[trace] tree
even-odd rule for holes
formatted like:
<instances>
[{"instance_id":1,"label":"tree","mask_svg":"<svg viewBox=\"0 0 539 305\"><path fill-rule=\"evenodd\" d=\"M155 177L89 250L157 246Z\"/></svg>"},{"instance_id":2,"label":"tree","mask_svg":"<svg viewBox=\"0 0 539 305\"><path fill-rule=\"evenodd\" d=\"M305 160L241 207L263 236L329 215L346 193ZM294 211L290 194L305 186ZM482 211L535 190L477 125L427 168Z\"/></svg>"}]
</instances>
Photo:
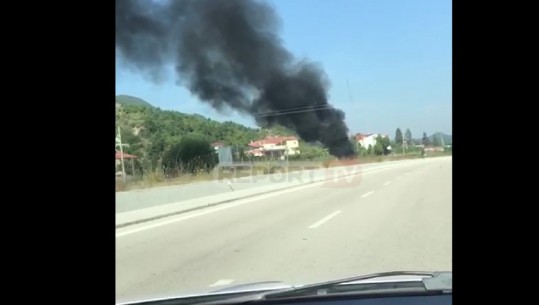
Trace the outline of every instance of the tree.
<instances>
[{"instance_id":1,"label":"tree","mask_svg":"<svg viewBox=\"0 0 539 305\"><path fill-rule=\"evenodd\" d=\"M412 133L411 132L409 128L407 128L405 132L405 139L407 144L409 145L413 145Z\"/></svg>"},{"instance_id":2,"label":"tree","mask_svg":"<svg viewBox=\"0 0 539 305\"><path fill-rule=\"evenodd\" d=\"M354 152L357 156L359 153L359 149L360 143L356 140L355 136L351 136L349 139L350 144L351 143Z\"/></svg>"},{"instance_id":3,"label":"tree","mask_svg":"<svg viewBox=\"0 0 539 305\"><path fill-rule=\"evenodd\" d=\"M379 142L377 142L374 146L373 151L374 149L374 154L377 155L382 155L384 154L384 150L383 145Z\"/></svg>"},{"instance_id":4,"label":"tree","mask_svg":"<svg viewBox=\"0 0 539 305\"><path fill-rule=\"evenodd\" d=\"M402 145L403 143L403 136L401 131L400 128L397 128L396 131L395 139L395 143L398 145Z\"/></svg>"},{"instance_id":5,"label":"tree","mask_svg":"<svg viewBox=\"0 0 539 305\"><path fill-rule=\"evenodd\" d=\"M374 153L377 155L385 155L389 153L389 149L388 148L390 145L390 141L388 137L385 137L380 135L376 137L376 142L374 146Z\"/></svg>"},{"instance_id":6,"label":"tree","mask_svg":"<svg viewBox=\"0 0 539 305\"><path fill-rule=\"evenodd\" d=\"M143 153L143 147L140 138L135 135L129 130L121 129L121 134L122 144L124 145L123 149L125 153L137 155L140 157Z\"/></svg>"},{"instance_id":7,"label":"tree","mask_svg":"<svg viewBox=\"0 0 539 305\"><path fill-rule=\"evenodd\" d=\"M209 172L217 163L217 157L209 142L204 139L190 136L182 138L180 142L172 146L163 156L163 165L167 173L171 173L175 174L180 173L195 173L202 170Z\"/></svg>"},{"instance_id":8,"label":"tree","mask_svg":"<svg viewBox=\"0 0 539 305\"><path fill-rule=\"evenodd\" d=\"M430 143L429 139L426 133L427 132L423 132L422 144L425 146L428 146Z\"/></svg>"},{"instance_id":9,"label":"tree","mask_svg":"<svg viewBox=\"0 0 539 305\"><path fill-rule=\"evenodd\" d=\"M442 146L442 138L441 140L442 134L434 134L433 137L433 146Z\"/></svg>"},{"instance_id":10,"label":"tree","mask_svg":"<svg viewBox=\"0 0 539 305\"><path fill-rule=\"evenodd\" d=\"M310 143L300 142L299 145L300 154L291 156L290 159L305 159L313 161L312 160L328 158L330 156L329 152L325 149L323 147L311 144Z\"/></svg>"},{"instance_id":11,"label":"tree","mask_svg":"<svg viewBox=\"0 0 539 305\"><path fill-rule=\"evenodd\" d=\"M123 105L117 108L117 115L116 124L122 129L122 141L131 146L124 146L125 152L137 155L145 171L149 172L161 167L163 158L166 153L170 153L172 146L178 145L183 137L196 137L205 139L210 142L220 141L232 146L236 146L241 159L241 147L245 147L251 140L263 138L262 130L257 128L251 128L232 122L217 122L199 115L190 115L174 111L167 111L156 108L142 107L134 105ZM135 135L134 130L138 131Z\"/></svg>"}]
</instances>

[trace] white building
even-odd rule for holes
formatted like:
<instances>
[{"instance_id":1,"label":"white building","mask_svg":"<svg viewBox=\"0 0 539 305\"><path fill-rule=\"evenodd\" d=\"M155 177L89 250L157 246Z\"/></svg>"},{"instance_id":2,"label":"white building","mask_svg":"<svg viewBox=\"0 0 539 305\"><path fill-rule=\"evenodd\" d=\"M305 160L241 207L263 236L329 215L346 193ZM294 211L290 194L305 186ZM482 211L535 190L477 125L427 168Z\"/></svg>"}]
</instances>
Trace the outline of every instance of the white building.
<instances>
[{"instance_id":1,"label":"white building","mask_svg":"<svg viewBox=\"0 0 539 305\"><path fill-rule=\"evenodd\" d=\"M368 148L370 144L373 148L374 147L376 143L376 139L379 135L387 139L388 135L371 133L367 134L363 134L359 133L355 136L356 142L360 143L361 147Z\"/></svg>"},{"instance_id":2,"label":"white building","mask_svg":"<svg viewBox=\"0 0 539 305\"><path fill-rule=\"evenodd\" d=\"M253 141L248 145L253 148L252 150L245 152L256 156L266 155L270 155L275 154L275 156L280 155L295 155L300 153L299 148L299 143L297 138L293 136L269 136L261 140Z\"/></svg>"}]
</instances>

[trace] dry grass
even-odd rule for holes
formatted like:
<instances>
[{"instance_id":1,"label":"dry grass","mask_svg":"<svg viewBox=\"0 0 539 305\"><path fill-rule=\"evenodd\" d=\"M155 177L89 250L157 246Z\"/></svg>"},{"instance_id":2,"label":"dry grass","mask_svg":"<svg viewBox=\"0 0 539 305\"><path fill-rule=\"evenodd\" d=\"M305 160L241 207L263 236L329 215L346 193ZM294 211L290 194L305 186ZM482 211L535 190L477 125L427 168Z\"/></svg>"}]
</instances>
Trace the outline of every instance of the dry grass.
<instances>
[{"instance_id":1,"label":"dry grass","mask_svg":"<svg viewBox=\"0 0 539 305\"><path fill-rule=\"evenodd\" d=\"M116 179L116 192L144 189L163 186L181 185L195 182L228 179L271 174L281 172L294 172L296 171L343 166L357 164L363 164L387 161L393 161L409 159L421 158L420 152L403 155L375 156L361 157L357 159L340 160L306 161L290 161L289 166L282 166L277 162L260 163L253 165L237 166L234 170L230 169L218 168L210 173L205 172L194 174L185 174L175 178L166 178L162 172L155 171L131 181L124 182L120 179ZM452 154L445 152L431 153L426 156L428 157L446 156Z\"/></svg>"}]
</instances>

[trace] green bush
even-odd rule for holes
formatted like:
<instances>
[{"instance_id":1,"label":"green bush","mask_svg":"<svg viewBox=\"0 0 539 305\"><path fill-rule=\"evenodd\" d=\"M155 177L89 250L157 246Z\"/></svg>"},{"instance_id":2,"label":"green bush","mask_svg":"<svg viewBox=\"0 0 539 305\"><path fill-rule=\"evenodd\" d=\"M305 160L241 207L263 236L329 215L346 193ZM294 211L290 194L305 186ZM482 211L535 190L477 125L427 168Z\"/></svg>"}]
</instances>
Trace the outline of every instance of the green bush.
<instances>
[{"instance_id":1,"label":"green bush","mask_svg":"<svg viewBox=\"0 0 539 305\"><path fill-rule=\"evenodd\" d=\"M186 173L195 174L204 171L209 173L216 165L218 161L215 153L209 142L204 139L196 137L183 137L180 142L174 145L164 154L162 163L167 175L175 176L182 173Z\"/></svg>"}]
</instances>

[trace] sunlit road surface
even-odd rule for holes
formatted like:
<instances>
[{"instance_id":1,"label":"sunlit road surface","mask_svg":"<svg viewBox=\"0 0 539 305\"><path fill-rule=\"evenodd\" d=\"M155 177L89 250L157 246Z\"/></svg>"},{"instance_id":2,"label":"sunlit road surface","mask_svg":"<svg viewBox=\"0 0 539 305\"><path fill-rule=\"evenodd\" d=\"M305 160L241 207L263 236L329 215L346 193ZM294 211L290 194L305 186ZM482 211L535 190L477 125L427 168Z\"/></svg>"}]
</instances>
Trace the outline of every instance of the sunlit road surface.
<instances>
[{"instance_id":1,"label":"sunlit road surface","mask_svg":"<svg viewBox=\"0 0 539 305\"><path fill-rule=\"evenodd\" d=\"M402 270L452 270L452 160L449 156L411 162L407 165L363 175L360 183L334 188L317 185L227 204L116 230L116 302L143 298L160 297L208 291L244 283L277 280L292 284L308 283L376 272Z\"/></svg>"}]
</instances>

